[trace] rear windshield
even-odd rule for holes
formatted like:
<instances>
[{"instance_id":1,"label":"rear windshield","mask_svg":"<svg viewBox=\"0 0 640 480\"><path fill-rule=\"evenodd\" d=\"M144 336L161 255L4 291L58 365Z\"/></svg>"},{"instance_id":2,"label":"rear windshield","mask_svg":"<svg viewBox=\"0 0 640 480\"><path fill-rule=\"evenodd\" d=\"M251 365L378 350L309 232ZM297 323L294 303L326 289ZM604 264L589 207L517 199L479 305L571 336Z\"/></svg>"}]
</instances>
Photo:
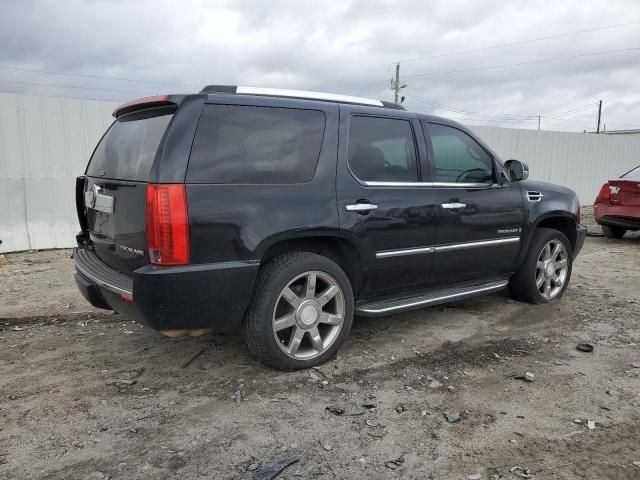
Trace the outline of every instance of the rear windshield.
<instances>
[{"instance_id":1,"label":"rear windshield","mask_svg":"<svg viewBox=\"0 0 640 480\"><path fill-rule=\"evenodd\" d=\"M299 109L267 107L223 105L206 105L199 122L188 166L187 181L193 183L281 184L290 183L302 183L310 181L315 172L324 134L325 116L322 111Z\"/></svg>"},{"instance_id":2,"label":"rear windshield","mask_svg":"<svg viewBox=\"0 0 640 480\"><path fill-rule=\"evenodd\" d=\"M628 172L621 177L630 180L640 180L640 167L638 167Z\"/></svg>"},{"instance_id":3,"label":"rear windshield","mask_svg":"<svg viewBox=\"0 0 640 480\"><path fill-rule=\"evenodd\" d=\"M162 137L173 115L171 111L164 109L154 109L127 115L115 121L101 140L90 161L86 174L90 176L137 181L148 181L151 168Z\"/></svg>"}]
</instances>

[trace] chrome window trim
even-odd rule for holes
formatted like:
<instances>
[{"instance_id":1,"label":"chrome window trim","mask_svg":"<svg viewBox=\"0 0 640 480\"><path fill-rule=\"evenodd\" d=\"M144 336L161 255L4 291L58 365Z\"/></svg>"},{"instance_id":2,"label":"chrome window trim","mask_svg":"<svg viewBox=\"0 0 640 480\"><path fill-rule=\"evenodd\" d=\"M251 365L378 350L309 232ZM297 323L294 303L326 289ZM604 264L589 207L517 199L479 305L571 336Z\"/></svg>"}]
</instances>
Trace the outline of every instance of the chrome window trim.
<instances>
[{"instance_id":1,"label":"chrome window trim","mask_svg":"<svg viewBox=\"0 0 640 480\"><path fill-rule=\"evenodd\" d=\"M384 250L376 252L376 258L379 259L393 257L429 253L435 253L443 251L452 251L473 248L505 244L519 242L522 237L516 236L487 240L457 243L445 245L419 247L404 249Z\"/></svg>"},{"instance_id":2,"label":"chrome window trim","mask_svg":"<svg viewBox=\"0 0 640 480\"><path fill-rule=\"evenodd\" d=\"M361 181L365 186L374 187L417 187L440 188L482 189L494 188L497 183L481 183L435 182L394 182L372 181Z\"/></svg>"},{"instance_id":3,"label":"chrome window trim","mask_svg":"<svg viewBox=\"0 0 640 480\"><path fill-rule=\"evenodd\" d=\"M108 283L95 276L85 270L76 263L75 266L78 271L83 275L90 280L94 281L97 285L102 287L108 290L118 294L122 294L132 296L132 292L115 286Z\"/></svg>"},{"instance_id":4,"label":"chrome window trim","mask_svg":"<svg viewBox=\"0 0 640 480\"><path fill-rule=\"evenodd\" d=\"M376 259L402 256L419 254L430 253L434 253L434 247L419 247L415 248L401 249L391 250L387 250L376 252Z\"/></svg>"},{"instance_id":5,"label":"chrome window trim","mask_svg":"<svg viewBox=\"0 0 640 480\"><path fill-rule=\"evenodd\" d=\"M238 86L236 89L236 94L267 96L287 97L314 100L321 100L366 105L380 107L384 106L383 102L379 100L362 97L311 91L300 90L257 87Z\"/></svg>"}]
</instances>

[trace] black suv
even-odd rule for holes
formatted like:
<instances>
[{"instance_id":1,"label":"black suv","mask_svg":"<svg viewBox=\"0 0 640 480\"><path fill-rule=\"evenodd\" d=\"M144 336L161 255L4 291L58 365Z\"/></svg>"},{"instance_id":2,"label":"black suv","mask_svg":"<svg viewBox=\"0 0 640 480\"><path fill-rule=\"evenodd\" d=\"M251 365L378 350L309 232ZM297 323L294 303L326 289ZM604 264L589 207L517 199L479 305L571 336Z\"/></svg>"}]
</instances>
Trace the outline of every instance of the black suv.
<instances>
[{"instance_id":1,"label":"black suv","mask_svg":"<svg viewBox=\"0 0 640 480\"><path fill-rule=\"evenodd\" d=\"M307 368L332 358L348 336L354 315L378 316L494 292L508 286L516 299L541 304L560 297L568 285L573 260L584 243L585 229L580 223L579 200L571 189L527 180L527 166L515 159L503 163L492 150L464 126L443 118L408 112L399 105L363 98L310 92L210 85L197 94L149 97L122 105L114 112L115 120L95 149L84 176L77 178L76 201L81 230L74 254L78 287L92 306L119 311L169 335L197 334L212 328L227 330L241 329L252 354L271 367L286 369Z\"/></svg>"}]
</instances>

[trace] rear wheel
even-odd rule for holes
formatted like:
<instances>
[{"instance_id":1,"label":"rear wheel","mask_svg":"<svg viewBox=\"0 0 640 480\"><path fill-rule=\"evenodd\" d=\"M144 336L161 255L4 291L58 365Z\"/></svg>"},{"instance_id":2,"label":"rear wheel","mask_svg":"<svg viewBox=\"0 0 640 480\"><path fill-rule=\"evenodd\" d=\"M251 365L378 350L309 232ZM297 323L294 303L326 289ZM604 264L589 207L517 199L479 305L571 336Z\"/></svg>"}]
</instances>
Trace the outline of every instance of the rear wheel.
<instances>
[{"instance_id":1,"label":"rear wheel","mask_svg":"<svg viewBox=\"0 0 640 480\"><path fill-rule=\"evenodd\" d=\"M569 282L572 269L572 249L566 236L558 230L545 228L539 228L535 232L525 259L520 269L510 280L510 290L515 299L536 304L547 303L562 296Z\"/></svg>"},{"instance_id":2,"label":"rear wheel","mask_svg":"<svg viewBox=\"0 0 640 480\"><path fill-rule=\"evenodd\" d=\"M339 266L326 257L307 252L296 252L278 256L263 267L259 274L253 299L243 324L243 334L250 353L268 366L286 370L308 368L322 363L334 357L348 335L353 321L353 293L348 278Z\"/></svg>"},{"instance_id":3,"label":"rear wheel","mask_svg":"<svg viewBox=\"0 0 640 480\"><path fill-rule=\"evenodd\" d=\"M602 230L605 236L609 237L610 238L619 238L623 237L627 230L621 227L611 226L602 225Z\"/></svg>"}]
</instances>

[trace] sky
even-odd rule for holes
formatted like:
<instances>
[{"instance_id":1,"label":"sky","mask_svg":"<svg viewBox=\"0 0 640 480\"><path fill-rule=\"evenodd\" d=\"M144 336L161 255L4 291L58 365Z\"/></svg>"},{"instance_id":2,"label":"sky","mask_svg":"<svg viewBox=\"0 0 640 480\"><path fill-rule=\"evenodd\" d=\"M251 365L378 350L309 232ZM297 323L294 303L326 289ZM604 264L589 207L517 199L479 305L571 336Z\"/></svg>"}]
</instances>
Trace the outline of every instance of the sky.
<instances>
[{"instance_id":1,"label":"sky","mask_svg":"<svg viewBox=\"0 0 640 480\"><path fill-rule=\"evenodd\" d=\"M65 0L3 0L0 21L0 91L42 95L124 101L153 94L196 92L206 83L316 90L393 100L390 82L397 61L407 109L454 118L469 125L488 125L537 129L540 114L541 129L579 131L596 129L597 101L603 100L602 123L608 130L640 128L640 2L636 0L571 0L559 1L449 0L445 1L317 0L180 0Z\"/></svg>"}]
</instances>

